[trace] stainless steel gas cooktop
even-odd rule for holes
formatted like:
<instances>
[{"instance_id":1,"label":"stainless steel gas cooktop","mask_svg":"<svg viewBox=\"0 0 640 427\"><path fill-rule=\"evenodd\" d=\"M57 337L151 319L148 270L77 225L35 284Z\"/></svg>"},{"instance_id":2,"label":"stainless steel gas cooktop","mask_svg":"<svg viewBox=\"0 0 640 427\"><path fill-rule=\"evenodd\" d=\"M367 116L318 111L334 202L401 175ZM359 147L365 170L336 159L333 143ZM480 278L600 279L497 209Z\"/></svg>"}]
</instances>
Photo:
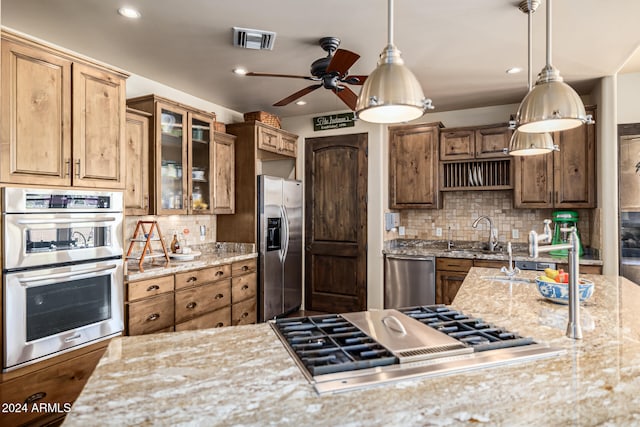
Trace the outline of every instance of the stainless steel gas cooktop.
<instances>
[{"instance_id":1,"label":"stainless steel gas cooktop","mask_svg":"<svg viewBox=\"0 0 640 427\"><path fill-rule=\"evenodd\" d=\"M428 377L499 365L555 356L565 351L558 348L552 348L485 322L481 319L471 317L442 305L433 305L394 309L306 317L278 319L269 323L305 376L319 394L352 390L412 378Z\"/></svg>"}]
</instances>

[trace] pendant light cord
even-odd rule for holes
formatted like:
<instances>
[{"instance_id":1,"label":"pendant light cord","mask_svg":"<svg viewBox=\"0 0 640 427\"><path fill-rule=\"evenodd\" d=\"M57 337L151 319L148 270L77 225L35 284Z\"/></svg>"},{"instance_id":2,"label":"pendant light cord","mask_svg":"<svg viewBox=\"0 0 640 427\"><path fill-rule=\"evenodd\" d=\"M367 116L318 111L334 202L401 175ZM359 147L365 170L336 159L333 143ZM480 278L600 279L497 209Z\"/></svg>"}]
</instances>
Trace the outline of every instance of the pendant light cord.
<instances>
[{"instance_id":1,"label":"pendant light cord","mask_svg":"<svg viewBox=\"0 0 640 427\"><path fill-rule=\"evenodd\" d=\"M552 54L551 37L552 39L551 33L552 35L551 27L552 23L551 22L551 18L552 0L547 0L546 19L547 20L546 27L546 51L547 49L546 56L546 65L548 69L552 68L551 62Z\"/></svg>"},{"instance_id":2,"label":"pendant light cord","mask_svg":"<svg viewBox=\"0 0 640 427\"><path fill-rule=\"evenodd\" d=\"M532 66L532 12L533 14L532 5L532 0L528 0L528 60L528 90L531 91L533 83Z\"/></svg>"},{"instance_id":3,"label":"pendant light cord","mask_svg":"<svg viewBox=\"0 0 640 427\"><path fill-rule=\"evenodd\" d=\"M388 45L393 45L393 0L388 0Z\"/></svg>"}]
</instances>

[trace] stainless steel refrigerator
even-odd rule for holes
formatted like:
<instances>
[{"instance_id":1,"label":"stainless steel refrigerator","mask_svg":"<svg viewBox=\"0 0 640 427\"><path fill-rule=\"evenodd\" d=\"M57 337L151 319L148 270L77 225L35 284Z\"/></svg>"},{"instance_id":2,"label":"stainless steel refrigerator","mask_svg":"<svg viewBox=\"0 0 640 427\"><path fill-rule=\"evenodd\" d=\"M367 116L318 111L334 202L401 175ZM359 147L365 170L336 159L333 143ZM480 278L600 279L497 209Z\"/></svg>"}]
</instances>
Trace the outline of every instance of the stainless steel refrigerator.
<instances>
[{"instance_id":1,"label":"stainless steel refrigerator","mask_svg":"<svg viewBox=\"0 0 640 427\"><path fill-rule=\"evenodd\" d=\"M258 211L259 217L258 232L259 270L259 302L258 315L261 322L299 309L302 299L302 205L303 201L302 182L264 175L258 175Z\"/></svg>"}]
</instances>

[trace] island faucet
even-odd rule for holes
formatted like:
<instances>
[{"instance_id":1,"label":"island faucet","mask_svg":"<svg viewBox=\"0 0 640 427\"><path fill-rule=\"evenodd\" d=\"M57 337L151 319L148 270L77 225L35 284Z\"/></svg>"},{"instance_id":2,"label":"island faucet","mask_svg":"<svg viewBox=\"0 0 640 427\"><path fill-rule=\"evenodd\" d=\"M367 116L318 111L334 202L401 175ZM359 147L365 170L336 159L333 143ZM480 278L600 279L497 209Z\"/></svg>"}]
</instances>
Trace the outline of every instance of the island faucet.
<instances>
[{"instance_id":1,"label":"island faucet","mask_svg":"<svg viewBox=\"0 0 640 427\"><path fill-rule=\"evenodd\" d=\"M494 230L491 218L485 215L479 217L473 222L472 227L476 229L480 220L484 219L488 221L489 225L489 232L488 247L489 251L494 252L498 245L497 237Z\"/></svg>"},{"instance_id":2,"label":"island faucet","mask_svg":"<svg viewBox=\"0 0 640 427\"><path fill-rule=\"evenodd\" d=\"M568 285L569 289L569 316L566 334L568 338L577 339L582 339L582 334L580 322L580 312L578 288L579 274L579 253L580 245L576 227L564 228L560 231L569 232L569 243L546 245L540 247L539 243L550 243L552 240L552 234L550 226L551 220L545 218L544 223L544 231L541 235L532 230L529 232L529 253L531 257L537 258L540 252L548 252L552 250L568 249L569 271L569 281Z\"/></svg>"}]
</instances>

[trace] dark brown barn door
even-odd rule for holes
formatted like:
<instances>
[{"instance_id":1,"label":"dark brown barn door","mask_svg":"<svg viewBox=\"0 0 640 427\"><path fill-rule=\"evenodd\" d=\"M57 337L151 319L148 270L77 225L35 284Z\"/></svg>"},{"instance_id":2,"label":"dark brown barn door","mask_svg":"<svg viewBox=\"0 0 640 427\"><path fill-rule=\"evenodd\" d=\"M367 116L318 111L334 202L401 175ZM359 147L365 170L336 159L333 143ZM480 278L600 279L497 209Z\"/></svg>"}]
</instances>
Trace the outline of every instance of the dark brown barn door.
<instances>
[{"instance_id":1,"label":"dark brown barn door","mask_svg":"<svg viewBox=\"0 0 640 427\"><path fill-rule=\"evenodd\" d=\"M367 200L367 134L357 134L305 139L305 309L335 313L366 310L366 290Z\"/></svg>"}]
</instances>

